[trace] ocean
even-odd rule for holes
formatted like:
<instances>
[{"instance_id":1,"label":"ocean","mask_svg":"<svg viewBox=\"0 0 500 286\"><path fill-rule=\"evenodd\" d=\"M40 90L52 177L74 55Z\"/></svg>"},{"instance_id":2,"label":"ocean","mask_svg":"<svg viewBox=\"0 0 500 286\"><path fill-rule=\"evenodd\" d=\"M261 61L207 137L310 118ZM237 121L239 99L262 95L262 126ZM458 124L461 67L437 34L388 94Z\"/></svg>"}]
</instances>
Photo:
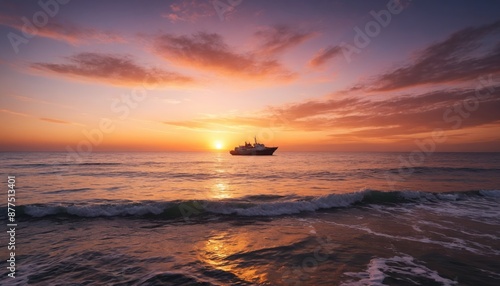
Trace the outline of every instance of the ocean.
<instances>
[{"instance_id":1,"label":"ocean","mask_svg":"<svg viewBox=\"0 0 500 286\"><path fill-rule=\"evenodd\" d=\"M437 153L416 155L411 153L362 153L284 152L279 150L272 156L232 156L225 152L133 153L93 153L77 160L66 153L0 153L0 166L3 182L0 215L2 219L1 285L500 285L500 153ZM14 205L7 207L8 197L15 197ZM14 250L8 250L14 232ZM11 187L16 190L14 196L7 196Z\"/></svg>"}]
</instances>

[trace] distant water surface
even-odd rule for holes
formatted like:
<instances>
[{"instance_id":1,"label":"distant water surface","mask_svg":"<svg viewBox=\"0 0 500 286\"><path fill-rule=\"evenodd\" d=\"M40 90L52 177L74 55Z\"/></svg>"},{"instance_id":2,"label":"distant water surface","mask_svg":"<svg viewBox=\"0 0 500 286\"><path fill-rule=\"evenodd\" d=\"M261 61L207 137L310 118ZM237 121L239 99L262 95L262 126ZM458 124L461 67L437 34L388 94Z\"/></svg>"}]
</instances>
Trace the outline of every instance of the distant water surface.
<instances>
[{"instance_id":1,"label":"distant water surface","mask_svg":"<svg viewBox=\"0 0 500 286\"><path fill-rule=\"evenodd\" d=\"M414 158L410 153L299 153L278 151L272 156L233 156L225 153L94 153L77 162L65 153L1 153L1 174L16 176L16 195L18 276L11 285L64 285L68 283L122 285L336 285L500 285L500 153L436 153ZM0 212L5 221L6 208L4 202ZM7 258L5 247L1 253Z\"/></svg>"}]
</instances>

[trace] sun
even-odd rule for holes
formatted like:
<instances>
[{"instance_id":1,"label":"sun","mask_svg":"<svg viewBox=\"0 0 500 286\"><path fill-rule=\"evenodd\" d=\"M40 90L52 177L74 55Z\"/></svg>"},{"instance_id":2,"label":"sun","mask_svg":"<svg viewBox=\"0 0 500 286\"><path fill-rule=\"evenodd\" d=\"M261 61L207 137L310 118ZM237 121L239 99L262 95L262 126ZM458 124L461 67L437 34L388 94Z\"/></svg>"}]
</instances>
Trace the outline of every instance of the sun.
<instances>
[{"instance_id":1,"label":"sun","mask_svg":"<svg viewBox=\"0 0 500 286\"><path fill-rule=\"evenodd\" d=\"M224 147L223 143L220 141L215 141L214 144L215 149L220 150Z\"/></svg>"}]
</instances>

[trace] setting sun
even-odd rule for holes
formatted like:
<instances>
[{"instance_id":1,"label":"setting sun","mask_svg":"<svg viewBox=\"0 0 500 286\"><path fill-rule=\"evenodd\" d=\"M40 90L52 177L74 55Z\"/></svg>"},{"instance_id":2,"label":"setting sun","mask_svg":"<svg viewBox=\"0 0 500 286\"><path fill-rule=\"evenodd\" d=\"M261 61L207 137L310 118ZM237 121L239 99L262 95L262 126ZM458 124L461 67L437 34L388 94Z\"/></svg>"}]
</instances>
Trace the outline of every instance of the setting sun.
<instances>
[{"instance_id":1,"label":"setting sun","mask_svg":"<svg viewBox=\"0 0 500 286\"><path fill-rule=\"evenodd\" d=\"M215 141L214 144L215 149L220 150L224 147L222 142L220 141Z\"/></svg>"}]
</instances>

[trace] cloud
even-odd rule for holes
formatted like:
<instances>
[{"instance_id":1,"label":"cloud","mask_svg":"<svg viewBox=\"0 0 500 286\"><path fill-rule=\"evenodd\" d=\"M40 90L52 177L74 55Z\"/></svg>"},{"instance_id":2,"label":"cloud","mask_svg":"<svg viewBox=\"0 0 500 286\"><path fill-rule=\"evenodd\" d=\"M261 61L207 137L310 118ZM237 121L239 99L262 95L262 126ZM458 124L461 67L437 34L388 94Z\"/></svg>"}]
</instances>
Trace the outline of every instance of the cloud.
<instances>
[{"instance_id":1,"label":"cloud","mask_svg":"<svg viewBox=\"0 0 500 286\"><path fill-rule=\"evenodd\" d=\"M301 119L313 116L317 116L323 114L329 114L333 113L342 114L348 114L351 112L357 112L357 107L365 102L357 98L346 98L344 99L333 99L325 101L313 101L313 100L300 103L293 104L287 105L283 107L277 108L269 108L273 113L277 113L284 114L289 118L297 119Z\"/></svg>"},{"instance_id":2,"label":"cloud","mask_svg":"<svg viewBox=\"0 0 500 286\"><path fill-rule=\"evenodd\" d=\"M427 84L435 84L470 80L486 74L500 72L500 20L494 23L476 27L470 27L459 31L451 35L445 40L432 45L421 51L413 62L377 77L375 81L369 88L378 91L386 91Z\"/></svg>"},{"instance_id":3,"label":"cloud","mask_svg":"<svg viewBox=\"0 0 500 286\"><path fill-rule=\"evenodd\" d=\"M258 46L253 50L245 52L239 52L237 48L228 46L221 35L216 33L200 32L190 35L180 35L166 34L155 37L153 46L155 53L170 62L180 65L203 70L232 77L237 77L249 79L289 81L298 75L287 69L277 60L276 56L300 44L314 36L315 32L307 32L295 31L291 27L283 25L263 28L254 33Z\"/></svg>"},{"instance_id":4,"label":"cloud","mask_svg":"<svg viewBox=\"0 0 500 286\"><path fill-rule=\"evenodd\" d=\"M195 22L202 18L213 16L215 15L215 10L213 6L210 1L198 0L183 0L181 1L177 1L170 5L170 11L162 14L161 16L170 20L170 22L175 23L181 21L194 23Z\"/></svg>"},{"instance_id":5,"label":"cloud","mask_svg":"<svg viewBox=\"0 0 500 286\"><path fill-rule=\"evenodd\" d=\"M0 112L6 113L19 116L27 117L31 116L30 115L23 113L21 113L13 111L6 109L0 109Z\"/></svg>"},{"instance_id":6,"label":"cloud","mask_svg":"<svg viewBox=\"0 0 500 286\"><path fill-rule=\"evenodd\" d=\"M24 96L18 95L6 95L24 103L40 104L57 106L58 108L62 108L74 110L78 110L80 109L67 105L61 104L56 102L52 102L35 98L31 97Z\"/></svg>"},{"instance_id":7,"label":"cloud","mask_svg":"<svg viewBox=\"0 0 500 286\"><path fill-rule=\"evenodd\" d=\"M163 102L165 103L174 105L182 103L182 101L177 99L164 99Z\"/></svg>"},{"instance_id":8,"label":"cloud","mask_svg":"<svg viewBox=\"0 0 500 286\"><path fill-rule=\"evenodd\" d=\"M1 112L14 115L19 116L25 117L38 119L42 121L53 123L62 124L67 124L81 126L85 126L85 125L73 122L70 122L62 120L50 118L44 118L46 117L40 118L36 118L35 116L28 114L16 112L10 110L4 109L0 109L0 113Z\"/></svg>"},{"instance_id":9,"label":"cloud","mask_svg":"<svg viewBox=\"0 0 500 286\"><path fill-rule=\"evenodd\" d=\"M185 21L183 20L185 19L180 16L174 13L169 13L167 14L162 14L162 17L166 18L170 20L170 22L174 23L180 21Z\"/></svg>"},{"instance_id":10,"label":"cloud","mask_svg":"<svg viewBox=\"0 0 500 286\"><path fill-rule=\"evenodd\" d=\"M384 136L409 135L431 131L437 128L446 129L453 129L458 119L462 120L460 127L473 127L493 123L500 124L500 117L497 112L500 108L500 86L498 86L493 93L488 96L477 98L474 90L459 90L439 91L418 95L398 96L394 98L382 101L370 100L360 100L355 98L317 102L312 101L294 105L280 110L281 114L291 119L290 124L299 129L308 131L315 130L326 130L345 129L346 134L358 136L358 138L379 138ZM477 111L465 111L464 102L472 106L473 99L477 100L478 107ZM455 108L462 108L463 115ZM448 115L444 115L448 111Z\"/></svg>"},{"instance_id":11,"label":"cloud","mask_svg":"<svg viewBox=\"0 0 500 286\"><path fill-rule=\"evenodd\" d=\"M219 128L229 128L245 130L253 128L280 128L280 130L311 131L320 131L332 134L331 140L353 140L359 142L370 140L375 141L392 138L412 137L422 133L431 132L436 129L453 130L458 127L454 126L460 121L460 128L475 128L480 126L493 125L500 129L500 86L496 86L493 93L485 96L477 97L474 90L452 90L438 91L417 95L402 95L386 100L364 99L355 98L333 99L322 101L310 101L277 107L269 108L262 116L246 116L219 117L163 123L196 130L213 130ZM477 102L476 109L466 110L467 106L475 106Z\"/></svg>"},{"instance_id":12,"label":"cloud","mask_svg":"<svg viewBox=\"0 0 500 286\"><path fill-rule=\"evenodd\" d=\"M40 120L52 123L63 124L71 124L73 123L57 119L47 118L39 118Z\"/></svg>"},{"instance_id":13,"label":"cloud","mask_svg":"<svg viewBox=\"0 0 500 286\"><path fill-rule=\"evenodd\" d=\"M8 26L23 32L25 31L33 35L52 39L69 43L73 45L83 44L91 42L99 42L103 43L116 42L125 42L125 40L118 34L108 31L101 31L96 29L80 27L68 22L61 23L55 22L55 19L51 19L47 24L41 27L37 27L32 25L29 26L22 21L22 17L17 17L0 14L0 25Z\"/></svg>"},{"instance_id":14,"label":"cloud","mask_svg":"<svg viewBox=\"0 0 500 286\"><path fill-rule=\"evenodd\" d=\"M310 67L318 67L324 65L326 62L342 53L342 48L339 46L329 46L329 47L319 50L313 57L309 62Z\"/></svg>"},{"instance_id":15,"label":"cloud","mask_svg":"<svg viewBox=\"0 0 500 286\"><path fill-rule=\"evenodd\" d=\"M210 131L223 129L227 130L251 127L268 127L270 121L266 121L266 118L251 117L239 116L230 116L226 117L211 117L203 119L198 119L182 121L165 121L161 123L178 127L195 130Z\"/></svg>"},{"instance_id":16,"label":"cloud","mask_svg":"<svg viewBox=\"0 0 500 286\"><path fill-rule=\"evenodd\" d=\"M284 25L276 25L276 26L264 28L258 31L254 34L261 43L258 49L258 53L265 55L274 55L285 51L302 43L316 35L316 33L312 32L305 32L297 31L288 26Z\"/></svg>"},{"instance_id":17,"label":"cloud","mask_svg":"<svg viewBox=\"0 0 500 286\"><path fill-rule=\"evenodd\" d=\"M200 32L190 36L165 34L156 38L154 44L155 51L158 55L171 62L181 65L200 69L232 77L241 77L253 79L288 80L292 79L296 75L283 67L277 60L270 58L262 58L255 55L255 53L239 53L225 43L223 39L219 34L213 33Z\"/></svg>"},{"instance_id":18,"label":"cloud","mask_svg":"<svg viewBox=\"0 0 500 286\"><path fill-rule=\"evenodd\" d=\"M30 66L36 70L70 77L74 77L86 79L117 85L128 86L142 84L175 85L193 82L192 78L174 72L170 72L155 68L151 68L140 66L127 56L122 56L97 53L80 53L67 58L67 63L62 64L52 63L34 63Z\"/></svg>"}]
</instances>

